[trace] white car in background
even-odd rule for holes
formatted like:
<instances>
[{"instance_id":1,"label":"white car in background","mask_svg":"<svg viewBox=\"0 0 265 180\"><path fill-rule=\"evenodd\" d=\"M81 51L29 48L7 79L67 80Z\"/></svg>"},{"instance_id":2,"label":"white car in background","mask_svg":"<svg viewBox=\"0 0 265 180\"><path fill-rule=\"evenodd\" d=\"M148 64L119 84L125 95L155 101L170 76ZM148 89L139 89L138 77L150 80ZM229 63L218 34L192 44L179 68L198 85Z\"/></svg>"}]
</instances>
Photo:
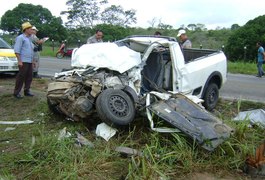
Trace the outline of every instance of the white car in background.
<instances>
[{"instance_id":1,"label":"white car in background","mask_svg":"<svg viewBox=\"0 0 265 180\"><path fill-rule=\"evenodd\" d=\"M13 49L12 48L8 43L1 38L0 39L0 73L8 73L12 72L13 73L17 73L19 71L18 66L18 62Z\"/></svg>"}]
</instances>

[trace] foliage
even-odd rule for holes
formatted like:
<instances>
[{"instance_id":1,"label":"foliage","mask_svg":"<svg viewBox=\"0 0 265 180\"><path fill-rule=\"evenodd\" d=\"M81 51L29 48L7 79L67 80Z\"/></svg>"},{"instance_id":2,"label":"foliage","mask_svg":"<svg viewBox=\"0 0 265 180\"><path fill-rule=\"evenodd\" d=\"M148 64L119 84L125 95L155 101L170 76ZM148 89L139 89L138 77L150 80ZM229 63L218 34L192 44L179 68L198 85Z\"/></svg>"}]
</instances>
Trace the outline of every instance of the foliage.
<instances>
[{"instance_id":1,"label":"foliage","mask_svg":"<svg viewBox=\"0 0 265 180\"><path fill-rule=\"evenodd\" d=\"M231 59L242 59L247 60L252 59L254 63L257 55L257 51L256 44L258 41L265 42L265 15L256 18L247 22L245 25L233 31L233 32L229 38L225 49L230 60Z\"/></svg>"},{"instance_id":2,"label":"foliage","mask_svg":"<svg viewBox=\"0 0 265 180\"><path fill-rule=\"evenodd\" d=\"M79 27L77 26L85 27L83 26L93 27L95 22L96 21L100 19L99 15L100 9L99 5L105 4L108 2L104 0L103 1L93 0L68 0L66 3L67 7L68 5L68 10L66 11L61 12L62 15L67 15L67 19L69 20L67 23L67 25L74 27Z\"/></svg>"},{"instance_id":3,"label":"foliage","mask_svg":"<svg viewBox=\"0 0 265 180\"><path fill-rule=\"evenodd\" d=\"M228 61L228 72L230 73L245 74L252 75L256 75L257 73L257 64L253 62L248 62L241 60L236 60L236 62L234 62Z\"/></svg>"},{"instance_id":4,"label":"foliage","mask_svg":"<svg viewBox=\"0 0 265 180\"><path fill-rule=\"evenodd\" d=\"M68 6L68 10L66 11L61 12L62 15L67 15L68 20L67 25L71 26L72 27L85 27L94 28L95 25L100 23L107 24L117 25L122 26L126 26L131 24L136 23L136 18L135 14L136 14L135 10L131 9L132 10L124 10L121 6L111 5L110 7L106 7L103 11L101 8L109 2L106 0L68 0L66 4Z\"/></svg>"},{"instance_id":5,"label":"foliage","mask_svg":"<svg viewBox=\"0 0 265 180\"><path fill-rule=\"evenodd\" d=\"M122 7L121 6L111 5L111 6L106 8L101 14L101 21L105 24L110 24L114 25L123 26L129 25L135 23L136 23L135 10L130 10L124 11Z\"/></svg>"},{"instance_id":6,"label":"foliage","mask_svg":"<svg viewBox=\"0 0 265 180\"><path fill-rule=\"evenodd\" d=\"M7 31L13 34L17 34L22 31L21 30L21 24L24 22L28 21L39 29L38 36L41 37L47 36L53 39L62 39L65 35L66 37L66 30L62 25L62 21L60 17L56 17L52 16L51 12L46 8L44 8L40 5L37 5L20 3L19 5L12 10L9 10L2 16L1 21L1 29L5 31Z\"/></svg>"},{"instance_id":7,"label":"foliage","mask_svg":"<svg viewBox=\"0 0 265 180\"><path fill-rule=\"evenodd\" d=\"M104 35L104 41L112 41L110 42L117 40L123 39L125 37L129 35L129 30L130 29L126 28L120 26L108 24L98 24L94 29L94 33L96 29L101 29L103 31Z\"/></svg>"}]
</instances>

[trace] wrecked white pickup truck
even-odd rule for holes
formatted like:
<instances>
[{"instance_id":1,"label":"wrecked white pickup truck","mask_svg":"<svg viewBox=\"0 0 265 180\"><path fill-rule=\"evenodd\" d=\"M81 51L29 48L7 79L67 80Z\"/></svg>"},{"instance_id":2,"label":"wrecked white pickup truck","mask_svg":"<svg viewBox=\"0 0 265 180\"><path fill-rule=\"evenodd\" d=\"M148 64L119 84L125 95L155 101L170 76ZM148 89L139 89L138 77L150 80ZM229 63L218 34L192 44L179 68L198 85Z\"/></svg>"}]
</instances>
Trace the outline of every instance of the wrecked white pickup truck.
<instances>
[{"instance_id":1,"label":"wrecked white pickup truck","mask_svg":"<svg viewBox=\"0 0 265 180\"><path fill-rule=\"evenodd\" d=\"M73 69L55 74L54 81L49 84L47 97L49 106L52 110L62 113L72 120L78 121L82 119L89 119L90 115L95 109L101 120L109 125L123 126L131 123L134 119L135 115L138 110L145 110L152 129L161 132L168 132L173 130L159 128L155 128L152 118L154 114L174 126L173 131L181 131L187 134L194 139L206 149L212 150L225 140L224 139L230 136L231 128L222 123L220 120L209 113L197 103L202 102L200 98L204 100L203 105L210 110L216 106L219 94L219 90L226 79L226 56L220 51L193 49L181 49L178 43L173 38L167 37L131 36L113 43L108 43L86 44L74 50L71 61Z\"/></svg>"}]
</instances>

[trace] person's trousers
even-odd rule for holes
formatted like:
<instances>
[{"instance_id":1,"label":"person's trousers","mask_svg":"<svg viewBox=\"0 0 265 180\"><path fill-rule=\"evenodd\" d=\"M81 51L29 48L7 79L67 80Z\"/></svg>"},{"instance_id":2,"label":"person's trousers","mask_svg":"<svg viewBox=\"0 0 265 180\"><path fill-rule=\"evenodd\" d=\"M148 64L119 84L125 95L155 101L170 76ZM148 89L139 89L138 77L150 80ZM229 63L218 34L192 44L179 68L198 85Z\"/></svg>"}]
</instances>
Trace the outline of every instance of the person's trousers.
<instances>
[{"instance_id":1,"label":"person's trousers","mask_svg":"<svg viewBox=\"0 0 265 180\"><path fill-rule=\"evenodd\" d=\"M33 72L38 72L40 60L40 55L38 51L36 52L34 52L33 61L35 65L33 68Z\"/></svg>"},{"instance_id":2,"label":"person's trousers","mask_svg":"<svg viewBox=\"0 0 265 180\"><path fill-rule=\"evenodd\" d=\"M258 76L260 76L260 77L264 75L264 72L262 67L263 63L264 62L258 62L257 64L258 72Z\"/></svg>"},{"instance_id":3,"label":"person's trousers","mask_svg":"<svg viewBox=\"0 0 265 180\"><path fill-rule=\"evenodd\" d=\"M19 67L19 71L16 77L16 82L14 91L14 95L15 95L19 94L24 84L24 92L29 92L32 81L33 70L32 63L24 63L23 61L23 66L21 67Z\"/></svg>"}]
</instances>

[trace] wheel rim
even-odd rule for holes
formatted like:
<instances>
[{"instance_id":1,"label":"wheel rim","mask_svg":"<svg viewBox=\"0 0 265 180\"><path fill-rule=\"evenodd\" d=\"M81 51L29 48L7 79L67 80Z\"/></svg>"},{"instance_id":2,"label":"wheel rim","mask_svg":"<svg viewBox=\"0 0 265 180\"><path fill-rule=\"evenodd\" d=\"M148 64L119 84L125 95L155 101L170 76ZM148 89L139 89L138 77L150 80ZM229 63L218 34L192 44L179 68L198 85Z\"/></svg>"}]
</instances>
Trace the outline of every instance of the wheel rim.
<instances>
[{"instance_id":1,"label":"wheel rim","mask_svg":"<svg viewBox=\"0 0 265 180\"><path fill-rule=\"evenodd\" d=\"M217 91L213 89L209 94L208 98L209 100L210 105L211 104L215 103L217 95Z\"/></svg>"},{"instance_id":2,"label":"wheel rim","mask_svg":"<svg viewBox=\"0 0 265 180\"><path fill-rule=\"evenodd\" d=\"M63 56L63 54L62 53L58 53L57 56L58 58L62 58Z\"/></svg>"},{"instance_id":3,"label":"wheel rim","mask_svg":"<svg viewBox=\"0 0 265 180\"><path fill-rule=\"evenodd\" d=\"M110 97L109 106L110 108L113 113L114 114L119 117L123 117L127 115L129 111L128 110L128 105L125 99L120 96L114 95L116 96L112 96Z\"/></svg>"}]
</instances>

